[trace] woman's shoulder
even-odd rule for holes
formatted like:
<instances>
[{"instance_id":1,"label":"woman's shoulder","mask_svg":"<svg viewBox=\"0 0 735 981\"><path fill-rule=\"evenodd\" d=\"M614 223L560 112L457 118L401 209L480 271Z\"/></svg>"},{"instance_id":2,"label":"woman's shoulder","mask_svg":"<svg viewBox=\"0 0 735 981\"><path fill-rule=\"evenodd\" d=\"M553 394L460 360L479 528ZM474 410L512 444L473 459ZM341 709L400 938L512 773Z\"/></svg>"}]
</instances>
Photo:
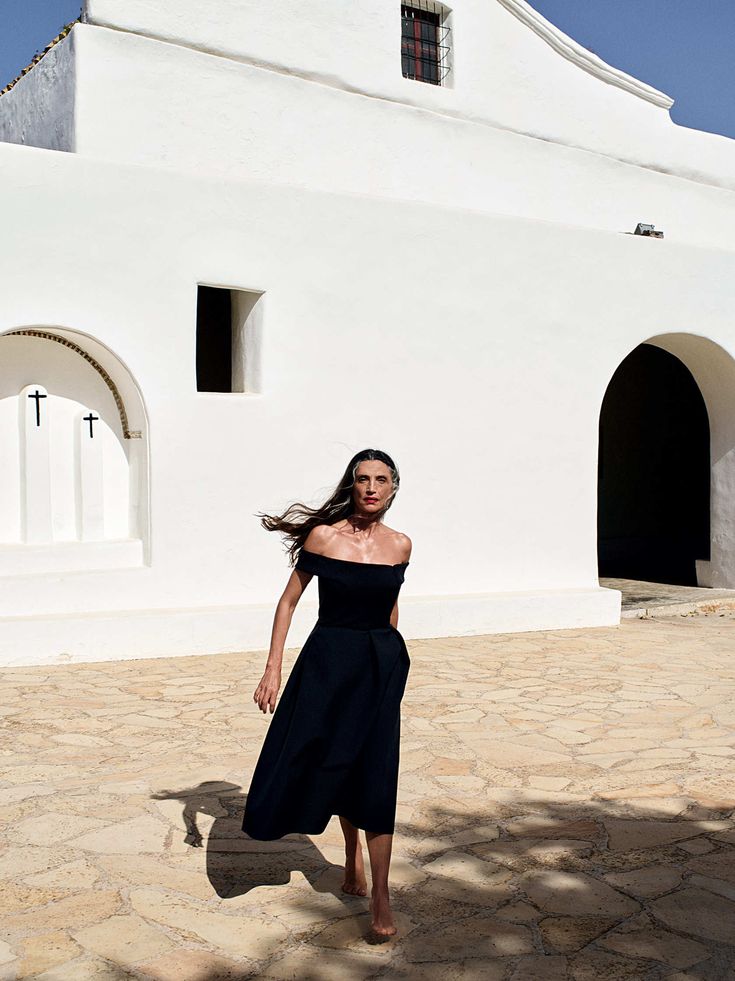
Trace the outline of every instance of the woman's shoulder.
<instances>
[{"instance_id":1,"label":"woman's shoulder","mask_svg":"<svg viewBox=\"0 0 735 981\"><path fill-rule=\"evenodd\" d=\"M325 555L331 553L340 537L340 526L346 522L339 522L334 525L321 524L312 528L303 543L301 551ZM412 551L412 541L407 534L388 527L382 524L382 534L389 544L388 551L397 557L400 556L399 562L408 562Z\"/></svg>"},{"instance_id":2,"label":"woman's shoulder","mask_svg":"<svg viewBox=\"0 0 735 981\"><path fill-rule=\"evenodd\" d=\"M303 543L302 547L311 552L320 553L327 552L335 534L333 526L322 524L312 528Z\"/></svg>"},{"instance_id":3,"label":"woman's shoulder","mask_svg":"<svg viewBox=\"0 0 735 981\"><path fill-rule=\"evenodd\" d=\"M412 548L412 542L409 536L404 533L388 527L384 525L384 529L390 536L392 546L396 551L404 556L403 561L408 561L410 557Z\"/></svg>"}]
</instances>

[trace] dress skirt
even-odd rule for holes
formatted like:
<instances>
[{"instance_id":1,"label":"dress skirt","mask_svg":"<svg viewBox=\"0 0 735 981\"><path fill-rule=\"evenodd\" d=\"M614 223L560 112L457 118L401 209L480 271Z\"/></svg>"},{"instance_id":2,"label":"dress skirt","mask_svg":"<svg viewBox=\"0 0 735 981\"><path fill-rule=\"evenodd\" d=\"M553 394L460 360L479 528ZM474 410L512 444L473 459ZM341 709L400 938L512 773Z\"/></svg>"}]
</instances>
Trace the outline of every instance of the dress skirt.
<instances>
[{"instance_id":1,"label":"dress skirt","mask_svg":"<svg viewBox=\"0 0 735 981\"><path fill-rule=\"evenodd\" d=\"M297 657L272 718L250 783L242 829L252 838L271 841L290 833L321 835L333 815L342 815L358 828L381 834L394 832L399 767L400 707L411 662L401 633L391 625L363 629L343 626L326 626L317 622Z\"/></svg>"}]
</instances>

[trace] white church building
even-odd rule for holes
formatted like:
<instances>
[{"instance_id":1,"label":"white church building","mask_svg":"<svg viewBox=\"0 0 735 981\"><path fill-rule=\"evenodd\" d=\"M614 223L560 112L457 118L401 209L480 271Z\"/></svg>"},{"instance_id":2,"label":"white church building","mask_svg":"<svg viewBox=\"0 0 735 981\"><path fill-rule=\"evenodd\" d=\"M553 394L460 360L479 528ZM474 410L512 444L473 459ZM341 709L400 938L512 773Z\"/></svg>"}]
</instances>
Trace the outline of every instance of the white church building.
<instances>
[{"instance_id":1,"label":"white church building","mask_svg":"<svg viewBox=\"0 0 735 981\"><path fill-rule=\"evenodd\" d=\"M415 545L401 596L400 630L409 638L616 624L621 614L620 592L600 584L600 576L735 588L735 142L673 124L668 96L612 67L556 29L522 0L364 0L209 0L86 0L83 16L0 99L0 474L0 665L267 649L275 605L290 572L282 543L262 529L256 514L325 499L355 451L373 446L391 453L401 470L401 489L385 522L410 534ZM298 608L288 643L300 644L315 619L317 594L313 583Z\"/></svg>"}]
</instances>

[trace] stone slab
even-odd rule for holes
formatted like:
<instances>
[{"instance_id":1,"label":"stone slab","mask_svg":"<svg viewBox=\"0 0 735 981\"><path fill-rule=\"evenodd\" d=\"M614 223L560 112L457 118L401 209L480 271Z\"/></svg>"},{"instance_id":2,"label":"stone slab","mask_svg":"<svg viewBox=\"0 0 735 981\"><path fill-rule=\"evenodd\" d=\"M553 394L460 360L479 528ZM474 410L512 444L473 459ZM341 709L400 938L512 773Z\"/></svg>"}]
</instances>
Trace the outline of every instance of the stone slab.
<instances>
[{"instance_id":1,"label":"stone slab","mask_svg":"<svg viewBox=\"0 0 735 981\"><path fill-rule=\"evenodd\" d=\"M525 873L519 880L519 888L524 891L532 903L547 913L578 916L603 916L613 918L629 917L640 908L637 902L589 874L550 870Z\"/></svg>"},{"instance_id":2,"label":"stone slab","mask_svg":"<svg viewBox=\"0 0 735 981\"><path fill-rule=\"evenodd\" d=\"M735 902L698 888L687 888L656 900L650 908L658 921L672 929L702 940L712 940L735 945Z\"/></svg>"}]
</instances>

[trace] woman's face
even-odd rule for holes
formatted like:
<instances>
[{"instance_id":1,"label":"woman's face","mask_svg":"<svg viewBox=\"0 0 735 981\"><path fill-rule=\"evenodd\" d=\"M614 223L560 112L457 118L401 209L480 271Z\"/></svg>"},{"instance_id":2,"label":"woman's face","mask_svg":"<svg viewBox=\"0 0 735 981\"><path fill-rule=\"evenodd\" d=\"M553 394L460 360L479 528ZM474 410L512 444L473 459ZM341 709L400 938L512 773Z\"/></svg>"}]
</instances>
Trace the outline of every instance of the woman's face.
<instances>
[{"instance_id":1,"label":"woman's face","mask_svg":"<svg viewBox=\"0 0 735 981\"><path fill-rule=\"evenodd\" d=\"M381 511L392 494L393 488L393 482L391 472L387 465L380 461L362 461L357 468L353 489L353 499L356 513L367 515L374 514Z\"/></svg>"}]
</instances>

